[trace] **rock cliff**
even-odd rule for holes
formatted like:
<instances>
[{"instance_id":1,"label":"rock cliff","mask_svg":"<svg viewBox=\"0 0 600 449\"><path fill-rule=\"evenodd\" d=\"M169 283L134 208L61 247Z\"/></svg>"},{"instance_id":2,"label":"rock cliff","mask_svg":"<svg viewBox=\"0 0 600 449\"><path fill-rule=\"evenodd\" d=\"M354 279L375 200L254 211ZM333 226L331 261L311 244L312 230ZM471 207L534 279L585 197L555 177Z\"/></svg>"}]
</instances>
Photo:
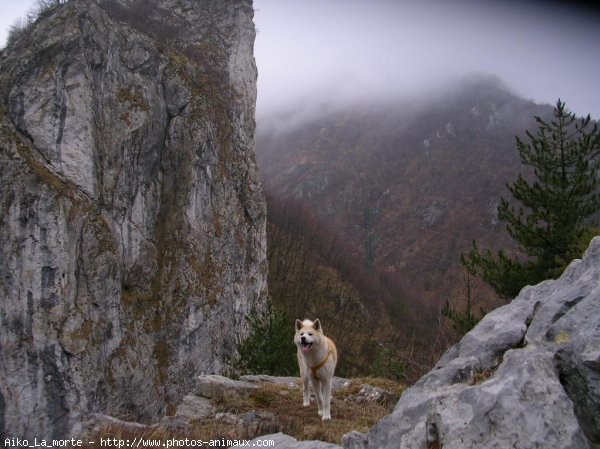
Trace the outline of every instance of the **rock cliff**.
<instances>
[{"instance_id":1,"label":"rock cliff","mask_svg":"<svg viewBox=\"0 0 600 449\"><path fill-rule=\"evenodd\" d=\"M73 425L94 412L144 419L170 412L191 387L196 373L220 372L246 330L244 315L263 305L266 294L265 206L254 157L256 72L253 54L254 33L252 0L221 1L213 0L73 0L46 11L0 55L0 200L0 432L14 437L47 438L66 436Z\"/></svg>"}]
</instances>

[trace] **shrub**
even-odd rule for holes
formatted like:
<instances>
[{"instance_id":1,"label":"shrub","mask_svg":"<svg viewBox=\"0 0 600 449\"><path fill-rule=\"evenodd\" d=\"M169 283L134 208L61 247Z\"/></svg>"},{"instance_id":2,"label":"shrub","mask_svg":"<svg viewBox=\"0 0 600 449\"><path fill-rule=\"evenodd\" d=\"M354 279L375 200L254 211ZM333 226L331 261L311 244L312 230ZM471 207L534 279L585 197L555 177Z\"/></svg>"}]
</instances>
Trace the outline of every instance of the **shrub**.
<instances>
[{"instance_id":1,"label":"shrub","mask_svg":"<svg viewBox=\"0 0 600 449\"><path fill-rule=\"evenodd\" d=\"M238 347L238 357L233 366L244 374L294 375L298 375L298 370L296 358L296 348L293 342L293 326L284 313L275 310L269 302L265 314L253 313L247 317L250 328L250 334Z\"/></svg>"},{"instance_id":2,"label":"shrub","mask_svg":"<svg viewBox=\"0 0 600 449\"><path fill-rule=\"evenodd\" d=\"M38 0L35 5L26 16L18 19L10 26L7 37L6 46L11 45L22 37L30 34L33 25L38 18L45 16L55 9L69 2L71 0Z\"/></svg>"},{"instance_id":3,"label":"shrub","mask_svg":"<svg viewBox=\"0 0 600 449\"><path fill-rule=\"evenodd\" d=\"M370 375L374 377L390 379L393 380L398 381L406 379L407 375L407 369L405 363L398 358L393 349L387 346L381 346L380 350L370 369Z\"/></svg>"},{"instance_id":4,"label":"shrub","mask_svg":"<svg viewBox=\"0 0 600 449\"><path fill-rule=\"evenodd\" d=\"M7 39L6 46L10 46L11 45L29 32L29 30L32 24L27 18L19 18L9 27Z\"/></svg>"}]
</instances>

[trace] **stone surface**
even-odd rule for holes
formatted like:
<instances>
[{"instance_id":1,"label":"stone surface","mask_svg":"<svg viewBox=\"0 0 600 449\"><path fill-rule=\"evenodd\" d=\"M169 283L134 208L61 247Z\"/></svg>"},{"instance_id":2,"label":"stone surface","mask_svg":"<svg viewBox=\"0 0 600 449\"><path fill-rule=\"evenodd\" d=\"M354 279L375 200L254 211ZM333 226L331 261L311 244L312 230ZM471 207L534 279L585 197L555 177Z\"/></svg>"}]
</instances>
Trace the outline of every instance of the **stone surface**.
<instances>
[{"instance_id":1,"label":"stone surface","mask_svg":"<svg viewBox=\"0 0 600 449\"><path fill-rule=\"evenodd\" d=\"M267 434L277 432L280 428L279 424L274 414L267 411L252 411L241 414L237 417L238 423L247 434L256 435Z\"/></svg>"},{"instance_id":2,"label":"stone surface","mask_svg":"<svg viewBox=\"0 0 600 449\"><path fill-rule=\"evenodd\" d=\"M265 205L254 157L256 69L252 52L255 33L251 1L144 0L142 14L138 0L78 0L50 9L3 52L0 64L0 297L0 431L21 438L59 438L68 434L75 423L85 421L94 412L149 421L174 412L181 399L193 389L196 374L219 372L247 330L245 315L262 307L266 298Z\"/></svg>"},{"instance_id":3,"label":"stone surface","mask_svg":"<svg viewBox=\"0 0 600 449\"><path fill-rule=\"evenodd\" d=\"M600 372L597 362L600 331L600 237L595 237L582 260L574 260L559 279L544 282L534 287L527 287L509 304L490 313L470 332L444 355L432 371L404 393L393 411L369 431L365 448L416 448L435 447L447 449L494 448L543 448L580 449L600 447ZM345 448L358 447L353 440L347 440Z\"/></svg>"},{"instance_id":4,"label":"stone surface","mask_svg":"<svg viewBox=\"0 0 600 449\"><path fill-rule=\"evenodd\" d=\"M391 393L388 391L381 388L372 386L368 384L363 384L360 390L357 394L349 396L344 400L359 403L376 403L390 408L399 400L399 396Z\"/></svg>"},{"instance_id":5,"label":"stone surface","mask_svg":"<svg viewBox=\"0 0 600 449\"><path fill-rule=\"evenodd\" d=\"M348 449L362 449L366 448L367 442L367 436L365 433L354 431L352 431L342 436L342 444L343 448Z\"/></svg>"},{"instance_id":6,"label":"stone surface","mask_svg":"<svg viewBox=\"0 0 600 449\"><path fill-rule=\"evenodd\" d=\"M242 375L239 380L252 383L265 384L271 384L284 385L290 388L301 388L301 382L299 377L289 376L281 376L259 375Z\"/></svg>"},{"instance_id":7,"label":"stone surface","mask_svg":"<svg viewBox=\"0 0 600 449\"><path fill-rule=\"evenodd\" d=\"M251 383L262 384L273 384L284 385L290 388L302 388L301 380L300 377L288 376L253 375L242 375L239 380ZM332 390L333 392L347 388L350 384L350 379L334 376L332 382Z\"/></svg>"},{"instance_id":8,"label":"stone surface","mask_svg":"<svg viewBox=\"0 0 600 449\"><path fill-rule=\"evenodd\" d=\"M198 420L214 416L215 412L215 408L207 398L194 395L187 395L177 407L175 415L177 417L189 420Z\"/></svg>"},{"instance_id":9,"label":"stone surface","mask_svg":"<svg viewBox=\"0 0 600 449\"><path fill-rule=\"evenodd\" d=\"M216 400L220 400L225 396L245 397L249 395L259 387L259 384L230 379L224 376L216 375L201 375L196 378L195 394L202 397Z\"/></svg>"},{"instance_id":10,"label":"stone surface","mask_svg":"<svg viewBox=\"0 0 600 449\"><path fill-rule=\"evenodd\" d=\"M257 447L261 446L272 447L276 449L341 449L341 446L330 443L326 443L321 441L298 441L294 438L288 435L281 433L275 433L262 436L251 440L249 446L232 446L231 449L235 449L243 447ZM274 444L266 443L265 440L269 440L275 443Z\"/></svg>"},{"instance_id":11,"label":"stone surface","mask_svg":"<svg viewBox=\"0 0 600 449\"><path fill-rule=\"evenodd\" d=\"M71 428L71 432L67 437L84 440L94 437L102 429L110 427L127 432L140 432L151 431L157 427L156 425L147 425L135 422L126 421L110 416L97 413L92 413L86 421L78 423Z\"/></svg>"}]
</instances>

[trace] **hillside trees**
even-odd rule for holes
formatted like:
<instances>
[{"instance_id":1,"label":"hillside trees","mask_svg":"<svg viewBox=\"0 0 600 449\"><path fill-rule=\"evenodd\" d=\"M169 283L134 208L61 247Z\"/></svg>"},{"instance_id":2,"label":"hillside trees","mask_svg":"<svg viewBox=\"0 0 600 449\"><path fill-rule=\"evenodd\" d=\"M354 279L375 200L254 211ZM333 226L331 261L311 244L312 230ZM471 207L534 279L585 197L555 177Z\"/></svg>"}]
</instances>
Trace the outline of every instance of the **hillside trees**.
<instances>
[{"instance_id":1,"label":"hillside trees","mask_svg":"<svg viewBox=\"0 0 600 449\"><path fill-rule=\"evenodd\" d=\"M370 273L365 269L360 250L349 244L347 237L325 222L303 201L288 197L279 197L266 190L268 209L268 231L269 291L275 312L283 314L288 322L289 332L287 340L291 342L293 337L293 325L296 318L319 318L324 324L325 333L336 342L340 358L336 373L343 376L353 376L371 374L396 378L404 376L415 379L431 368L422 364L423 357L414 356L430 346L432 327L424 317L430 310L424 305L410 300L405 287L397 277L384 273L377 268Z\"/></svg>"},{"instance_id":2,"label":"hillside trees","mask_svg":"<svg viewBox=\"0 0 600 449\"><path fill-rule=\"evenodd\" d=\"M289 342L293 337L293 326L295 319L318 318L324 323L326 334L335 340L339 351L347 355L337 368L340 373L346 372L349 367L361 365L361 351L350 351L351 347L365 347L369 345L372 332L371 316L375 311L365 311L360 292L347 278L357 279L360 275L342 239L320 221L312 211L299 201L289 198L282 199L266 192L268 206L268 228L269 292L276 310L286 316L289 324ZM359 332L350 332L351 328L358 328Z\"/></svg>"},{"instance_id":3,"label":"hillside trees","mask_svg":"<svg viewBox=\"0 0 600 449\"><path fill-rule=\"evenodd\" d=\"M519 250L526 258L512 257L501 250L494 256L489 250L481 251L474 240L471 251L461 255L461 263L474 274L481 276L503 298L514 298L524 285L534 285L546 279L558 277L571 260L580 256L597 229L597 224L593 219L595 213L600 210L600 203L598 171L600 167L600 134L597 122L592 122L589 115L583 119L578 120L559 99L553 111L554 119L548 122L539 117L535 117L538 127L536 134L527 131L528 142L516 137L516 146L523 164L531 168L531 173L526 175L520 173L515 182L507 186L513 197L521 204L517 207L509 200L502 198L498 210L498 218L505 223L510 236L518 245Z\"/></svg>"}]
</instances>

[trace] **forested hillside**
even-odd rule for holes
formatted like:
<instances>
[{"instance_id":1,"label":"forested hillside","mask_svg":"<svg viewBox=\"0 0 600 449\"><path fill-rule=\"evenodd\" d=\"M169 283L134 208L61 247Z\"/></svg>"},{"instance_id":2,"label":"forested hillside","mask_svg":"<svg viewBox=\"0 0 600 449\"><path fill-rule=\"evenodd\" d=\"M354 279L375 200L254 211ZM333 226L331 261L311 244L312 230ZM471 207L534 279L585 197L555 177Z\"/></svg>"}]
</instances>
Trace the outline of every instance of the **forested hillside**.
<instances>
[{"instance_id":1,"label":"forested hillside","mask_svg":"<svg viewBox=\"0 0 600 449\"><path fill-rule=\"evenodd\" d=\"M347 274L346 279L354 286L355 279L369 279L370 288L356 288L367 315L390 329L385 332L398 338L431 343L452 336L440 314L445 302L461 304L469 295L487 311L503 303L484 285L467 275L459 260L460 254L468 250L474 238L485 248L516 250L497 218L496 209L501 196L511 196L504 185L523 170L515 146L515 136L524 136L526 130L535 128L534 116L551 114L551 106L537 105L514 95L496 77L472 76L427 99L345 107L320 116L317 112L300 124L289 125L294 119L281 116L259 122L257 141L257 155L265 189L269 194L269 243L272 252L282 233L275 220L273 205L292 200L302 203L305 213L319 220L318 233L332 235L324 242L314 242L322 255L333 240L344 243L344 263L353 265L353 271L362 275ZM275 261L270 253L270 290L273 295L278 289L276 279L287 271L281 267L290 262L282 255ZM306 283L295 289L282 288L293 300L302 297ZM295 237L305 231L299 224L288 232ZM377 291L373 298L367 300L368 291Z\"/></svg>"}]
</instances>

